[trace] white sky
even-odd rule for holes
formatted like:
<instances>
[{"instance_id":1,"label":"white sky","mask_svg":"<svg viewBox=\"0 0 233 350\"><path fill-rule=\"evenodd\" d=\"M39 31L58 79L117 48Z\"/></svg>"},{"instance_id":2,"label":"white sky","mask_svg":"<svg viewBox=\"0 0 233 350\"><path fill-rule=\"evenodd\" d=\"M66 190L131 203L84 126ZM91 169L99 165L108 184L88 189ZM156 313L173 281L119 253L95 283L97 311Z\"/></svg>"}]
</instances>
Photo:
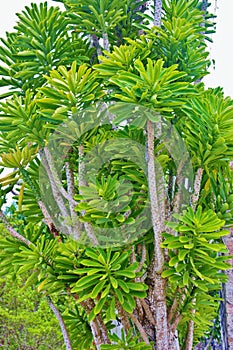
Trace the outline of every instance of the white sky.
<instances>
[{"instance_id":1,"label":"white sky","mask_svg":"<svg viewBox=\"0 0 233 350\"><path fill-rule=\"evenodd\" d=\"M212 0L214 10L217 2L217 34L213 35L214 44L211 47L211 59L215 59L215 69L209 76L205 78L205 84L209 87L223 86L225 93L233 98L233 19L232 21L233 13L233 0ZM0 11L0 37L4 37L6 31L11 31L17 20L15 13L21 12L26 5L30 5L31 2L38 3L44 2L42 0L1 0ZM49 5L62 5L51 0L47 0Z\"/></svg>"}]
</instances>

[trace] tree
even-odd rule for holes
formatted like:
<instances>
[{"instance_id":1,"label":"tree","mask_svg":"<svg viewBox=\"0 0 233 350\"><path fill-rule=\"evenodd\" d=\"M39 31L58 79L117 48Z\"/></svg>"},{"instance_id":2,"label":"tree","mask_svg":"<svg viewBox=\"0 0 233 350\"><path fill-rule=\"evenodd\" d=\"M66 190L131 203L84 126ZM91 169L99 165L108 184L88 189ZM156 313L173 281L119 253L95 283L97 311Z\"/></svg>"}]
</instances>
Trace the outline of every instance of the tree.
<instances>
[{"instance_id":1,"label":"tree","mask_svg":"<svg viewBox=\"0 0 233 350\"><path fill-rule=\"evenodd\" d=\"M0 117L1 129L1 166L12 169L9 174L1 177L3 205L9 192L13 192L23 223L19 226L12 225L2 209L0 216L10 236L1 240L1 275L28 273L27 285L35 285L39 293L47 295L49 304L59 319L67 349L161 349L192 349L206 334L210 334L218 314L220 289L227 278L223 271L230 268L226 248L222 241L232 224L233 197L231 160L233 147L231 133L233 105L232 100L224 96L221 88L206 89L201 80L208 72L209 63L206 41L213 30L206 1L187 1L177 0L155 1L148 12L150 5L144 1L126 0L122 1L94 0L82 2L62 0L66 11L42 3L39 7L33 4L18 15L18 22L13 33L8 33L0 48L2 85L9 89L2 96Z\"/></svg>"}]
</instances>

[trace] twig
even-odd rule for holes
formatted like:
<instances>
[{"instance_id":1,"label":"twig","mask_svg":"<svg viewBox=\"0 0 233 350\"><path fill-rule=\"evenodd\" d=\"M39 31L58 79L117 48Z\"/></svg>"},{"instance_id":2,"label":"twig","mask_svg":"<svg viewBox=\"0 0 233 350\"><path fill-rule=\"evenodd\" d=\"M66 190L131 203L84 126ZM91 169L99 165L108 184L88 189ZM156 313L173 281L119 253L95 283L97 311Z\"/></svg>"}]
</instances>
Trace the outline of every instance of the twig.
<instances>
[{"instance_id":1,"label":"twig","mask_svg":"<svg viewBox=\"0 0 233 350\"><path fill-rule=\"evenodd\" d=\"M72 350L72 346L70 340L69 335L66 328L65 324L61 315L59 311L52 301L50 297L47 297L48 303L50 307L57 319L59 323L63 336L64 341L66 348L66 350Z\"/></svg>"},{"instance_id":2,"label":"twig","mask_svg":"<svg viewBox=\"0 0 233 350\"><path fill-rule=\"evenodd\" d=\"M176 311L178 306L178 302L176 297L174 300L168 316L168 323L170 323L174 317Z\"/></svg>"},{"instance_id":3,"label":"twig","mask_svg":"<svg viewBox=\"0 0 233 350\"><path fill-rule=\"evenodd\" d=\"M28 246L33 245L33 243L29 240L24 237L15 230L8 221L6 217L2 211L1 209L0 211L0 217L5 227L12 237L16 238L17 239Z\"/></svg>"},{"instance_id":4,"label":"twig","mask_svg":"<svg viewBox=\"0 0 233 350\"><path fill-rule=\"evenodd\" d=\"M182 318L182 315L179 313L177 313L174 321L173 324L172 323L170 330L171 328L171 331L175 333L175 332L177 329L178 325L180 322Z\"/></svg>"},{"instance_id":5,"label":"twig","mask_svg":"<svg viewBox=\"0 0 233 350\"><path fill-rule=\"evenodd\" d=\"M178 213L180 209L182 202L183 191L180 189L179 188L179 187L182 183L185 177L186 176L182 175L182 171L185 165L186 161L185 157L180 163L177 169L176 180L175 186L176 184L178 187L178 189L174 196L172 203L172 212L174 213Z\"/></svg>"}]
</instances>

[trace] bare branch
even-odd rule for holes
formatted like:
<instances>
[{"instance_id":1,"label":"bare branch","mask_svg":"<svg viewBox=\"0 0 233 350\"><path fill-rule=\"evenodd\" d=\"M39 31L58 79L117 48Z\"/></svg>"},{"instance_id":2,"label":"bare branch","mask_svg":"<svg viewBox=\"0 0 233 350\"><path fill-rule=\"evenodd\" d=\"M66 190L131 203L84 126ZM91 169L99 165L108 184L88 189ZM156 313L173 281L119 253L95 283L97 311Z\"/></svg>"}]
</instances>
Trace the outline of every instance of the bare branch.
<instances>
[{"instance_id":1,"label":"bare branch","mask_svg":"<svg viewBox=\"0 0 233 350\"><path fill-rule=\"evenodd\" d=\"M140 245L142 249L141 254L141 258L138 269L134 272L139 272L141 271L146 260L146 247L145 242L144 242Z\"/></svg>"},{"instance_id":2,"label":"bare branch","mask_svg":"<svg viewBox=\"0 0 233 350\"><path fill-rule=\"evenodd\" d=\"M48 303L50 307L57 319L59 323L63 336L64 341L66 348L66 350L72 350L72 346L70 340L69 335L66 328L65 324L61 315L59 311L52 301L50 297L47 297Z\"/></svg>"},{"instance_id":3,"label":"bare branch","mask_svg":"<svg viewBox=\"0 0 233 350\"><path fill-rule=\"evenodd\" d=\"M201 184L203 172L203 170L202 168L198 168L197 173L195 177L194 184L194 192L191 199L193 209L195 210L197 205L200 193L201 188Z\"/></svg>"},{"instance_id":4,"label":"bare branch","mask_svg":"<svg viewBox=\"0 0 233 350\"><path fill-rule=\"evenodd\" d=\"M44 147L44 153L46 157L48 167L46 167L46 170L48 170L48 173L50 181L52 180L55 184L57 188L57 189L62 195L65 198L72 204L76 207L78 203L77 203L69 192L67 193L63 187L63 186L56 171L54 163L52 156L49 151L47 147Z\"/></svg>"},{"instance_id":5,"label":"bare branch","mask_svg":"<svg viewBox=\"0 0 233 350\"><path fill-rule=\"evenodd\" d=\"M191 350L193 349L193 345L194 329L194 321L192 320L190 320L188 324L188 332L186 340L186 346L185 350ZM190 311L194 314L195 312L194 308L193 310Z\"/></svg>"},{"instance_id":6,"label":"bare branch","mask_svg":"<svg viewBox=\"0 0 233 350\"><path fill-rule=\"evenodd\" d=\"M147 133L148 155L148 182L150 199L151 213L152 224L154 233L154 258L155 264L154 268L156 273L161 273L163 269L164 263L164 259L163 252L161 247L162 239L162 230L164 223L161 219L162 218L162 214L159 207L159 201L157 189L156 176L155 172L154 149L154 123L149 120L147 122Z\"/></svg>"},{"instance_id":7,"label":"bare branch","mask_svg":"<svg viewBox=\"0 0 233 350\"><path fill-rule=\"evenodd\" d=\"M90 325L94 339L95 344L97 350L100 350L100 345L103 344L110 344L110 341L108 337L108 332L106 327L100 315L96 315L95 319L94 320L90 322ZM95 306L95 304L93 300L92 299L88 299L80 303L87 312L89 314ZM75 295L75 298L78 299L78 295Z\"/></svg>"},{"instance_id":8,"label":"bare branch","mask_svg":"<svg viewBox=\"0 0 233 350\"><path fill-rule=\"evenodd\" d=\"M86 183L84 177L85 165L83 161L84 153L84 149L83 145L81 145L78 147L79 153L79 188L86 185ZM93 245L96 246L98 245L98 241L91 224L92 223L86 222L84 224L85 229L87 233L88 237ZM85 213L85 209L83 212L82 210L82 215L86 214ZM82 190L79 190L80 194L82 194Z\"/></svg>"},{"instance_id":9,"label":"bare branch","mask_svg":"<svg viewBox=\"0 0 233 350\"><path fill-rule=\"evenodd\" d=\"M107 32L103 33L103 46L105 50L109 52L110 50L109 38Z\"/></svg>"},{"instance_id":10,"label":"bare branch","mask_svg":"<svg viewBox=\"0 0 233 350\"><path fill-rule=\"evenodd\" d=\"M0 218L2 221L5 227L12 237L16 238L17 239L28 246L33 244L32 242L24 237L15 230L8 221L6 217L2 211L1 209L0 211Z\"/></svg>"},{"instance_id":11,"label":"bare branch","mask_svg":"<svg viewBox=\"0 0 233 350\"><path fill-rule=\"evenodd\" d=\"M155 320L152 314L148 305L144 299L142 299L140 300L143 308L147 317L151 324L155 326L156 324L155 325Z\"/></svg>"},{"instance_id":12,"label":"bare branch","mask_svg":"<svg viewBox=\"0 0 233 350\"><path fill-rule=\"evenodd\" d=\"M62 215L65 218L69 217L66 207L63 200L61 192L58 188L56 181L52 173L50 165L48 160L44 159L43 164L44 166L50 181L51 187L53 194L55 200L57 204L58 205Z\"/></svg>"},{"instance_id":13,"label":"bare branch","mask_svg":"<svg viewBox=\"0 0 233 350\"><path fill-rule=\"evenodd\" d=\"M154 25L159 27L161 26L161 22L162 8L162 0L154 0Z\"/></svg>"},{"instance_id":14,"label":"bare branch","mask_svg":"<svg viewBox=\"0 0 233 350\"><path fill-rule=\"evenodd\" d=\"M47 210L47 209L44 204L40 199L38 202L38 204L41 210L44 217L45 224L47 225L50 231L54 237L54 238L60 236L59 232L56 228L55 224L52 219Z\"/></svg>"},{"instance_id":15,"label":"bare branch","mask_svg":"<svg viewBox=\"0 0 233 350\"><path fill-rule=\"evenodd\" d=\"M143 327L136 317L132 314L129 314L129 316L132 320L134 324L135 324L139 331L141 336L145 343L149 345L150 343L147 335Z\"/></svg>"},{"instance_id":16,"label":"bare branch","mask_svg":"<svg viewBox=\"0 0 233 350\"><path fill-rule=\"evenodd\" d=\"M128 317L128 315L122 307L119 301L117 301L116 304L117 309L120 317L121 318L121 322L123 326L125 331L126 331L126 334L128 334L128 332L130 329L131 328L130 323Z\"/></svg>"}]
</instances>

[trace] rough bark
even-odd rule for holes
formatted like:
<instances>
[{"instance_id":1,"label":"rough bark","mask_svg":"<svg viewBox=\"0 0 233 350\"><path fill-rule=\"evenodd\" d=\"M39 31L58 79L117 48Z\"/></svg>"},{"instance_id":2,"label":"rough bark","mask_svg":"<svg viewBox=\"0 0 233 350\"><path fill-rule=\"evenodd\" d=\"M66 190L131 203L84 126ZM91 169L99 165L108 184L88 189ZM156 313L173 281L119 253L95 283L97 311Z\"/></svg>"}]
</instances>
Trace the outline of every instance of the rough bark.
<instances>
[{"instance_id":1,"label":"rough bark","mask_svg":"<svg viewBox=\"0 0 233 350\"><path fill-rule=\"evenodd\" d=\"M156 349L159 350L168 349L168 337L167 314L166 300L165 281L161 276L164 265L164 258L163 251L161 247L162 239L162 233L164 226L164 216L159 205L159 197L156 179L154 155L154 124L148 119L147 126L147 136L148 158L148 181L150 200L152 225L154 233L154 253L152 261L148 271L148 279L149 285L148 300L152 314L155 319L156 329Z\"/></svg>"},{"instance_id":2,"label":"rough bark","mask_svg":"<svg viewBox=\"0 0 233 350\"><path fill-rule=\"evenodd\" d=\"M83 161L84 153L84 149L83 145L80 145L79 148L79 188L86 185L86 183L84 177L85 169L85 165ZM93 245L94 246L98 246L98 241L94 231L90 222L85 222L84 225L87 235ZM82 190L80 188L79 190L80 194L82 194ZM83 211L82 214L83 216L85 213L85 211Z\"/></svg>"},{"instance_id":3,"label":"rough bark","mask_svg":"<svg viewBox=\"0 0 233 350\"><path fill-rule=\"evenodd\" d=\"M96 347L97 350L100 350L100 345L103 344L110 344L110 339L109 341L107 329L100 315L96 315L95 319L89 323L92 331L92 333ZM91 312L95 305L94 301L91 299L89 299L82 302L81 303L82 306L84 307L88 314Z\"/></svg>"},{"instance_id":4,"label":"rough bark","mask_svg":"<svg viewBox=\"0 0 233 350\"><path fill-rule=\"evenodd\" d=\"M16 231L10 224L1 209L0 211L0 218L4 225L4 226L11 236L17 239L28 246L34 244L31 242Z\"/></svg>"},{"instance_id":5,"label":"rough bark","mask_svg":"<svg viewBox=\"0 0 233 350\"><path fill-rule=\"evenodd\" d=\"M59 323L62 333L66 350L72 350L72 347L68 332L67 331L65 324L61 315L59 311L52 301L51 298L48 297L47 299L50 307L57 319Z\"/></svg>"}]
</instances>

